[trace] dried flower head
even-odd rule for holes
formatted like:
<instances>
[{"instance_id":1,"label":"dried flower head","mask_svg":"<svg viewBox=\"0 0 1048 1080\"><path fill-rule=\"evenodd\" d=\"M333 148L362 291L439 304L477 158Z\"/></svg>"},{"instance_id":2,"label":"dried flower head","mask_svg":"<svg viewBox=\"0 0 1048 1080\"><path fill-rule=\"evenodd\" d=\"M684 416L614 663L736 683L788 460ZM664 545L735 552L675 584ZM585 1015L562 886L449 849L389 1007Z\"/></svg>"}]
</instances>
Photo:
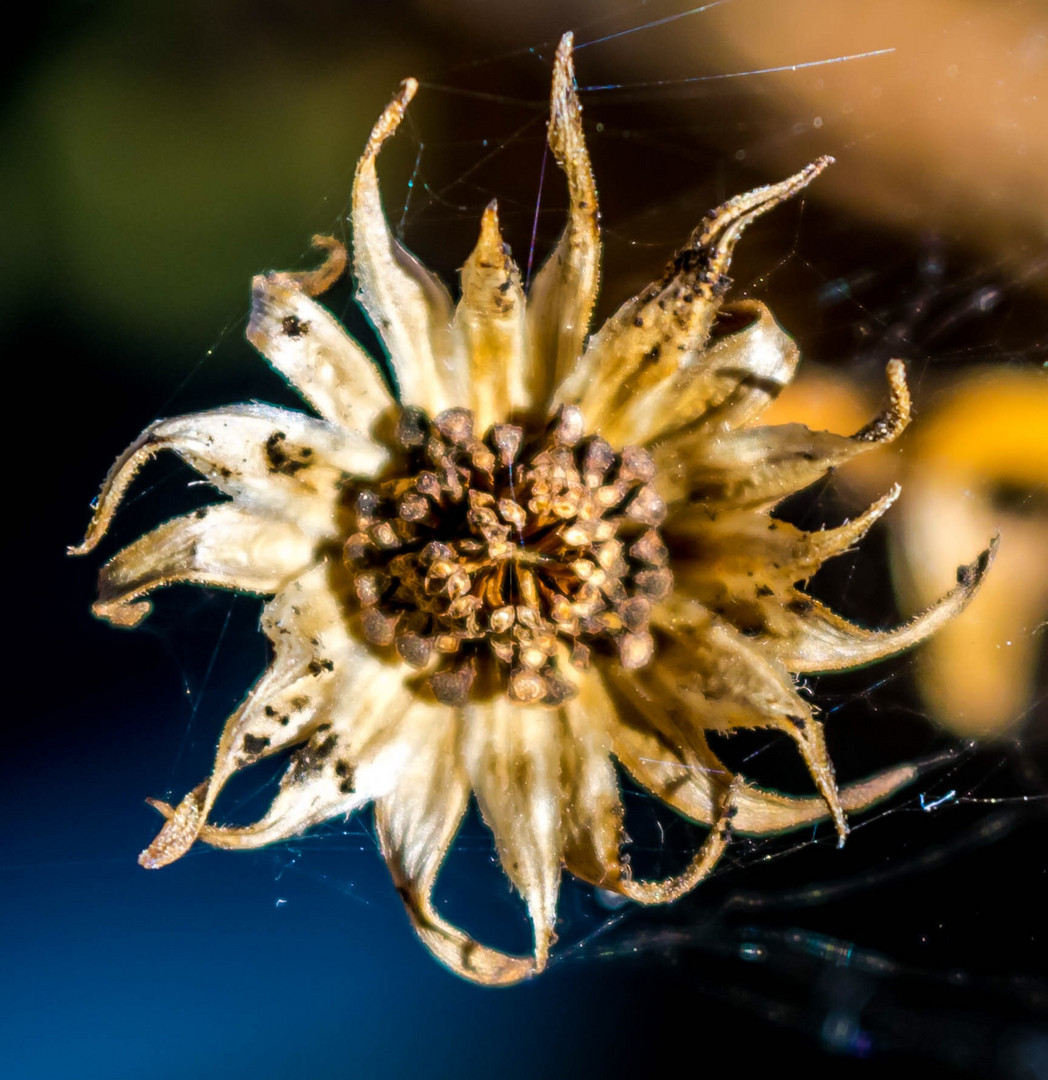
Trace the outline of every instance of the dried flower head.
<instances>
[{"instance_id":1,"label":"dried flower head","mask_svg":"<svg viewBox=\"0 0 1048 1080\"><path fill-rule=\"evenodd\" d=\"M212 775L174 807L154 802L168 820L140 860L147 868L170 864L199 840L222 848L252 848L282 840L373 802L382 851L421 939L451 969L482 984L510 983L544 968L552 939L561 869L642 903L669 902L694 886L715 865L734 831L760 836L831 818L843 840L847 811L862 810L914 777L906 766L839 790L814 710L795 690L793 674L850 669L908 648L956 614L976 590L992 551L959 572L957 586L923 615L888 633L852 625L797 588L827 559L853 545L896 498L896 488L851 523L811 534L769 516L776 503L859 453L894 439L910 419L903 365L888 365L889 405L850 439L796 425L757 427L757 417L793 375L798 349L759 301L723 302L733 248L748 223L805 187L830 161L822 158L787 180L734 198L707 217L654 284L623 305L587 343L601 251L596 198L566 35L556 54L548 138L571 195L568 225L526 298L491 204L465 266L459 302L392 237L381 208L375 163L417 88L408 79L375 126L355 175L352 222L358 295L388 350L397 390L316 299L346 267L345 248L322 237L328 259L312 273L268 273L256 278L248 338L320 416L246 404L156 422L115 462L80 553L95 547L138 469L161 450L174 450L230 500L167 522L116 554L102 569L96 613L118 625L136 625L149 611L151 590L185 580L271 596L261 623L275 650L272 664L224 728ZM512 956L481 945L443 919L432 904L433 884L473 792L495 836L503 868L527 904L534 929L534 955ZM710 831L686 871L665 881L637 881L621 853L623 812L613 759L665 803ZM734 777L710 749L704 733L756 727L782 730L796 741L818 796L789 798ZM253 826L224 827L209 820L216 797L235 771L297 746L268 813Z\"/></svg>"}]
</instances>

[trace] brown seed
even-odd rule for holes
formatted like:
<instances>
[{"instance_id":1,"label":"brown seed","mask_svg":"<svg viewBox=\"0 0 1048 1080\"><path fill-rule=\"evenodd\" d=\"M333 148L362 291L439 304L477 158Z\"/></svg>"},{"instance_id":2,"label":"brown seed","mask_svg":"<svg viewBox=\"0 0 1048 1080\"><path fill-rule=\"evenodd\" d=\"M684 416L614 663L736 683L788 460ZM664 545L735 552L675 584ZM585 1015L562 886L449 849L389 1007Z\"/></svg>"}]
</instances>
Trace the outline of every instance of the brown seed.
<instances>
[{"instance_id":1,"label":"brown seed","mask_svg":"<svg viewBox=\"0 0 1048 1080\"><path fill-rule=\"evenodd\" d=\"M610 444L601 437L597 436L588 441L582 456L582 469L585 474L596 474L598 484L601 479L614 462L615 454Z\"/></svg>"},{"instance_id":2,"label":"brown seed","mask_svg":"<svg viewBox=\"0 0 1048 1080\"><path fill-rule=\"evenodd\" d=\"M659 534L655 529L648 529L630 548L630 555L634 558L653 566L661 567L666 564L668 557L668 551Z\"/></svg>"},{"instance_id":3,"label":"brown seed","mask_svg":"<svg viewBox=\"0 0 1048 1080\"><path fill-rule=\"evenodd\" d=\"M575 696L576 690L572 684L553 673L547 673L545 677L546 691L542 704L549 706L557 706Z\"/></svg>"},{"instance_id":4,"label":"brown seed","mask_svg":"<svg viewBox=\"0 0 1048 1080\"><path fill-rule=\"evenodd\" d=\"M516 701L527 704L537 702L545 696L547 689L545 681L536 671L521 668L511 674L509 681L509 694Z\"/></svg>"},{"instance_id":5,"label":"brown seed","mask_svg":"<svg viewBox=\"0 0 1048 1080\"><path fill-rule=\"evenodd\" d=\"M412 633L408 633L396 636L396 649L400 656L410 665L417 668L423 668L428 661L433 647L433 639Z\"/></svg>"},{"instance_id":6,"label":"brown seed","mask_svg":"<svg viewBox=\"0 0 1048 1080\"><path fill-rule=\"evenodd\" d=\"M471 580L469 574L464 570L460 568L456 568L449 577L447 582L446 589L449 596L456 598L464 595L469 591L471 584Z\"/></svg>"},{"instance_id":7,"label":"brown seed","mask_svg":"<svg viewBox=\"0 0 1048 1080\"><path fill-rule=\"evenodd\" d=\"M656 471L654 461L650 453L640 447L628 446L621 451L621 461L618 473L620 479L648 483L654 478Z\"/></svg>"},{"instance_id":8,"label":"brown seed","mask_svg":"<svg viewBox=\"0 0 1048 1080\"><path fill-rule=\"evenodd\" d=\"M351 535L345 542L343 554L346 562L352 564L364 561L368 552L373 546L366 534L359 532Z\"/></svg>"},{"instance_id":9,"label":"brown seed","mask_svg":"<svg viewBox=\"0 0 1048 1080\"><path fill-rule=\"evenodd\" d=\"M627 509L627 515L632 519L651 526L656 526L662 523L666 514L666 507L664 502L652 486L643 486L636 492Z\"/></svg>"},{"instance_id":10,"label":"brown seed","mask_svg":"<svg viewBox=\"0 0 1048 1080\"><path fill-rule=\"evenodd\" d=\"M604 518L598 521L594 529L593 538L593 543L601 543L610 540L616 535L620 521L618 518Z\"/></svg>"},{"instance_id":11,"label":"brown seed","mask_svg":"<svg viewBox=\"0 0 1048 1080\"><path fill-rule=\"evenodd\" d=\"M515 611L517 622L521 625L514 631L519 638L521 635L520 626L529 630L533 629L539 625L540 617L535 608L524 605L517 605Z\"/></svg>"},{"instance_id":12,"label":"brown seed","mask_svg":"<svg viewBox=\"0 0 1048 1080\"><path fill-rule=\"evenodd\" d=\"M369 489L363 489L357 493L355 504L355 511L362 527L366 526L379 510L380 499L377 493Z\"/></svg>"},{"instance_id":13,"label":"brown seed","mask_svg":"<svg viewBox=\"0 0 1048 1080\"><path fill-rule=\"evenodd\" d=\"M512 465L518 455L523 439L523 429L515 425L507 424L497 424L491 428L490 437L498 454L501 464L505 467Z\"/></svg>"},{"instance_id":14,"label":"brown seed","mask_svg":"<svg viewBox=\"0 0 1048 1080\"><path fill-rule=\"evenodd\" d=\"M529 669L537 671L543 667L547 659L547 654L545 650L539 647L533 645L522 649L520 653L520 659L523 666Z\"/></svg>"},{"instance_id":15,"label":"brown seed","mask_svg":"<svg viewBox=\"0 0 1048 1080\"><path fill-rule=\"evenodd\" d=\"M373 606L380 600L383 593L390 583L388 576L378 571L372 571L356 574L353 584L358 598L364 606Z\"/></svg>"},{"instance_id":16,"label":"brown seed","mask_svg":"<svg viewBox=\"0 0 1048 1080\"><path fill-rule=\"evenodd\" d=\"M585 423L581 410L575 405L564 405L558 412L552 434L553 440L562 446L573 447L579 442L585 432Z\"/></svg>"},{"instance_id":17,"label":"brown seed","mask_svg":"<svg viewBox=\"0 0 1048 1080\"><path fill-rule=\"evenodd\" d=\"M456 668L447 669L436 673L430 677L429 684L439 702L450 706L460 706L466 704L475 676L475 670L469 662Z\"/></svg>"},{"instance_id":18,"label":"brown seed","mask_svg":"<svg viewBox=\"0 0 1048 1080\"><path fill-rule=\"evenodd\" d=\"M489 624L490 628L493 633L504 633L509 630L515 620L515 614L514 609L511 605L506 605L495 609L489 614Z\"/></svg>"},{"instance_id":19,"label":"brown seed","mask_svg":"<svg viewBox=\"0 0 1048 1080\"><path fill-rule=\"evenodd\" d=\"M397 442L402 446L408 449L421 447L425 444L428 426L424 412L416 407L409 406L404 408L398 419L395 436Z\"/></svg>"},{"instance_id":20,"label":"brown seed","mask_svg":"<svg viewBox=\"0 0 1048 1080\"><path fill-rule=\"evenodd\" d=\"M654 600L661 600L667 595L672 587L673 577L671 572L667 569L641 571L634 576L634 580L637 590Z\"/></svg>"},{"instance_id":21,"label":"brown seed","mask_svg":"<svg viewBox=\"0 0 1048 1080\"><path fill-rule=\"evenodd\" d=\"M515 654L515 647L511 642L505 641L494 640L490 642L490 647L498 659L504 663L511 663Z\"/></svg>"},{"instance_id":22,"label":"brown seed","mask_svg":"<svg viewBox=\"0 0 1048 1080\"><path fill-rule=\"evenodd\" d=\"M453 619L468 619L475 615L482 606L482 601L475 596L467 594L453 599L447 609L448 616Z\"/></svg>"},{"instance_id":23,"label":"brown seed","mask_svg":"<svg viewBox=\"0 0 1048 1080\"><path fill-rule=\"evenodd\" d=\"M399 516L404 520L410 522L420 522L428 516L430 511L430 502L426 497L416 492L410 492L402 497L399 502L398 509Z\"/></svg>"},{"instance_id":24,"label":"brown seed","mask_svg":"<svg viewBox=\"0 0 1048 1080\"><path fill-rule=\"evenodd\" d=\"M374 525L368 530L368 534L375 544L382 548L389 549L393 549L400 546L400 541L390 523L385 520Z\"/></svg>"},{"instance_id":25,"label":"brown seed","mask_svg":"<svg viewBox=\"0 0 1048 1080\"><path fill-rule=\"evenodd\" d=\"M389 646L393 641L399 616L387 614L376 608L367 608L362 613L362 627L365 637L374 644L382 646Z\"/></svg>"},{"instance_id":26,"label":"brown seed","mask_svg":"<svg viewBox=\"0 0 1048 1080\"><path fill-rule=\"evenodd\" d=\"M650 601L643 597L637 596L628 600L619 610L624 624L630 631L637 632L645 630L649 622L651 606Z\"/></svg>"},{"instance_id":27,"label":"brown seed","mask_svg":"<svg viewBox=\"0 0 1048 1080\"><path fill-rule=\"evenodd\" d=\"M519 530L523 527L527 519L526 511L516 502L508 498L504 498L499 500L498 504L499 512L504 520Z\"/></svg>"},{"instance_id":28,"label":"brown seed","mask_svg":"<svg viewBox=\"0 0 1048 1080\"><path fill-rule=\"evenodd\" d=\"M570 658L571 664L579 670L584 670L589 667L590 659L590 649L580 641L576 641L573 646Z\"/></svg>"},{"instance_id":29,"label":"brown seed","mask_svg":"<svg viewBox=\"0 0 1048 1080\"><path fill-rule=\"evenodd\" d=\"M463 408L452 408L442 412L435 417L433 423L438 431L456 445L465 446L472 440L474 421L472 412Z\"/></svg>"},{"instance_id":30,"label":"brown seed","mask_svg":"<svg viewBox=\"0 0 1048 1080\"><path fill-rule=\"evenodd\" d=\"M430 541L419 553L418 559L422 565L427 566L438 561L442 563L449 563L454 560L455 556L453 549L447 544L437 541Z\"/></svg>"},{"instance_id":31,"label":"brown seed","mask_svg":"<svg viewBox=\"0 0 1048 1080\"><path fill-rule=\"evenodd\" d=\"M590 580L597 571L597 567L593 562L588 559L578 559L571 563L571 568L577 578L581 581L586 582Z\"/></svg>"},{"instance_id":32,"label":"brown seed","mask_svg":"<svg viewBox=\"0 0 1048 1080\"><path fill-rule=\"evenodd\" d=\"M654 651L654 644L650 633L627 633L620 639L619 646L620 659L623 666L627 669L634 670L644 667L652 658Z\"/></svg>"},{"instance_id":33,"label":"brown seed","mask_svg":"<svg viewBox=\"0 0 1048 1080\"><path fill-rule=\"evenodd\" d=\"M470 447L470 456L473 467L489 477L493 474L496 462L496 456L483 444L475 440Z\"/></svg>"},{"instance_id":34,"label":"brown seed","mask_svg":"<svg viewBox=\"0 0 1048 1080\"><path fill-rule=\"evenodd\" d=\"M621 562L622 543L616 540L611 540L601 545L596 554L599 565L606 571L621 570L616 564Z\"/></svg>"},{"instance_id":35,"label":"brown seed","mask_svg":"<svg viewBox=\"0 0 1048 1080\"><path fill-rule=\"evenodd\" d=\"M438 500L441 494L442 488L439 478L434 472L428 471L423 471L418 474L415 483L416 487L420 493L435 501Z\"/></svg>"}]
</instances>

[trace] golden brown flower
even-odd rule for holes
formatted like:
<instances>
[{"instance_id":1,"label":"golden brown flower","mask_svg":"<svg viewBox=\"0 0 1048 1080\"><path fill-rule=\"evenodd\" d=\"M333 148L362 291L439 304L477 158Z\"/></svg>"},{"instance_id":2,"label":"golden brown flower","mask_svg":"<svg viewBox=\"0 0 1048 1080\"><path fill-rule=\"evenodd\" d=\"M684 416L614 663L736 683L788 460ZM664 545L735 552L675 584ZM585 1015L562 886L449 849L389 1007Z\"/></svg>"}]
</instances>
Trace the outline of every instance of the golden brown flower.
<instances>
[{"instance_id":1,"label":"golden brown flower","mask_svg":"<svg viewBox=\"0 0 1048 1080\"><path fill-rule=\"evenodd\" d=\"M392 237L382 211L374 162L417 88L409 79L378 121L357 169L353 192L354 268L361 302L384 340L398 393L315 297L342 273L346 250L326 238L327 261L317 271L256 277L249 339L318 412L319 418L253 403L156 422L116 461L80 553L95 547L140 466L163 449L174 450L231 500L160 526L114 556L101 570L97 615L130 626L148 614L150 591L179 580L271 595L261 623L275 650L272 664L224 728L212 775L174 807L155 802L168 820L140 860L145 867L166 866L200 840L221 848L252 848L278 841L373 802L381 849L422 941L453 971L485 984L511 983L544 968L553 936L561 869L642 903L669 902L695 885L717 862L733 832L768 835L831 817L843 840L847 811L863 810L916 775L904 766L838 790L815 710L796 691L793 674L855 668L909 647L959 612L976 590L993 550L958 572L958 585L926 613L892 632L868 632L844 620L797 588L827 559L851 547L896 498L895 488L860 517L837 528L808 533L769 515L776 503L859 453L896 438L910 418L902 364L888 365L889 405L850 439L793 425L757 427L761 412L793 375L798 350L759 301L723 302L733 248L747 224L808 184L829 162L821 159L787 180L734 198L706 218L656 282L622 306L587 343L601 255L597 205L566 34L555 60L548 142L569 183L568 226L526 297L491 204L482 217L480 240L463 268L459 302ZM511 956L481 945L437 914L431 891L472 792L496 838L503 868L526 902L534 928L534 955ZM613 759L669 806L710 830L686 871L665 881L636 881L621 853L623 812ZM801 799L761 789L730 773L709 748L704 732L778 728L797 743L819 795ZM251 827L224 827L209 820L217 795L235 771L297 746L268 813Z\"/></svg>"}]
</instances>

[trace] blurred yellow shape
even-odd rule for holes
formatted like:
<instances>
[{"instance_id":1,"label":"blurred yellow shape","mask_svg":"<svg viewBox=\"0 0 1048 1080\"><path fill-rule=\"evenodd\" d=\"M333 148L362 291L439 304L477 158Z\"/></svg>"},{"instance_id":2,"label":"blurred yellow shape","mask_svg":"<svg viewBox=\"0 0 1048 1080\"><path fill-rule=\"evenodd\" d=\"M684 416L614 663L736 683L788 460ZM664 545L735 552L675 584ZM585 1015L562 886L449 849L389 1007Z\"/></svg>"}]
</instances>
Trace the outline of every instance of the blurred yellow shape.
<instances>
[{"instance_id":1,"label":"blurred yellow shape","mask_svg":"<svg viewBox=\"0 0 1048 1080\"><path fill-rule=\"evenodd\" d=\"M905 612L922 609L951 584L949 568L963 565L969 551L997 531L1002 537L1001 555L971 608L920 648L916 661L919 689L931 719L963 737L993 737L1015 732L1028 716L1037 680L1042 631L1048 618L1048 373L1027 369L979 369L964 374L942 391L924 398L920 422L900 447L874 452L839 477L848 498L867 502L898 480L903 486L902 498L885 520L891 530L892 566L899 606ZM851 432L867 407L860 387L823 368L803 377L769 410L770 422L800 420L812 426Z\"/></svg>"},{"instance_id":2,"label":"blurred yellow shape","mask_svg":"<svg viewBox=\"0 0 1048 1080\"><path fill-rule=\"evenodd\" d=\"M964 616L921 650L917 658L919 687L931 716L960 735L978 737L1002 735L1019 727L1028 713L1036 680L1048 602L1048 434L1048 374L1029 370L978 370L967 375L942 395L905 451L904 500L892 536L893 570L900 605L919 607L942 586L944 567L965 561L966 542L998 530L1002 537L1001 556L984 588Z\"/></svg>"}]
</instances>

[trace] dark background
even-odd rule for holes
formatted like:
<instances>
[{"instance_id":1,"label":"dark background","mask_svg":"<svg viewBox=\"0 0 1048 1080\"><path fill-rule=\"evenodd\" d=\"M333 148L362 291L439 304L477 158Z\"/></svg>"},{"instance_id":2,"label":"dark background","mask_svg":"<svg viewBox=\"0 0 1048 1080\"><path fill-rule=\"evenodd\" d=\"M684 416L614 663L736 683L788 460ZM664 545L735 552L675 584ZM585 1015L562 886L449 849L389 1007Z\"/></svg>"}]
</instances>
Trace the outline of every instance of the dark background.
<instances>
[{"instance_id":1,"label":"dark background","mask_svg":"<svg viewBox=\"0 0 1048 1080\"><path fill-rule=\"evenodd\" d=\"M856 51L849 42L811 41L835 6L796 4L796 32L766 61L750 28L784 7L759 0L641 30L685 5L627 3L607 20L583 3L223 3L37 5L7 49L0 264L10 488L6 511L8 730L3 779L0 915L8 931L0 973L0 1068L7 1077L346 1076L524 1076L592 1070L615 1076L668 1064L697 1072L799 1067L816 1074L881 1075L904 1059L937 1075L1048 1077L1043 681L1020 738L970 751L933 730L915 699L907 660L816 685L841 775L952 748L957 754L887 812L876 812L840 854L825 834L738 848L717 878L671 910L609 912L588 890L565 885L557 960L539 981L507 991L479 990L448 975L416 943L363 818L292 845L247 855L199 851L159 874L134 862L158 826L144 796L179 797L205 774L222 722L266 661L254 600L173 588L142 630L123 634L90 618L98 562L154 522L208 497L171 461L150 468L100 556L66 560L110 460L153 418L253 397L290 404L293 398L242 340L251 274L306 263L311 232L340 230L355 160L371 124L403 75L427 82L381 168L389 213L415 252L450 277L471 248L482 206L497 193L508 237L522 265L550 248L565 204L559 176L549 167L535 218L550 58L559 33L575 25L580 43L634 29L578 53L581 85L630 84L582 94L607 233L603 313L650 278L703 212L728 194L793 171L816 153L835 152L838 176L748 235L735 271L739 294L766 298L809 356L870 379L890 354L906 355L926 395L976 362L1041 367L1045 360L1043 209L1011 171L971 176L970 145L999 138L1034 171L1045 149L1036 91L1048 79L1036 50L1025 83L1013 78L1020 53L986 28L977 57L966 54L974 10L962 4L920 5L928 25L904 25L888 2L877 34L864 27L858 47L898 52L808 73L643 87L632 84L796 63ZM449 912L498 944L524 948L527 931L479 821L470 820L440 885ZM959 73L943 76L981 101L995 84L1002 100L987 131L973 108L958 158L893 157L937 106L962 111L920 67L955 34ZM825 596L872 624L893 617L881 536L819 584ZM637 859L665 869L682 863L695 836L630 795ZM782 747L735 743L765 781L799 776ZM831 484L793 510L812 524L850 513ZM1038 43L1048 31L1042 4L1000 5ZM361 340L372 342L346 288L330 300ZM265 801L253 776L230 810L247 818ZM857 199L864 183L890 173L899 197ZM887 119L862 104L895 93L908 104ZM953 790L957 796L931 813L922 807Z\"/></svg>"}]
</instances>

